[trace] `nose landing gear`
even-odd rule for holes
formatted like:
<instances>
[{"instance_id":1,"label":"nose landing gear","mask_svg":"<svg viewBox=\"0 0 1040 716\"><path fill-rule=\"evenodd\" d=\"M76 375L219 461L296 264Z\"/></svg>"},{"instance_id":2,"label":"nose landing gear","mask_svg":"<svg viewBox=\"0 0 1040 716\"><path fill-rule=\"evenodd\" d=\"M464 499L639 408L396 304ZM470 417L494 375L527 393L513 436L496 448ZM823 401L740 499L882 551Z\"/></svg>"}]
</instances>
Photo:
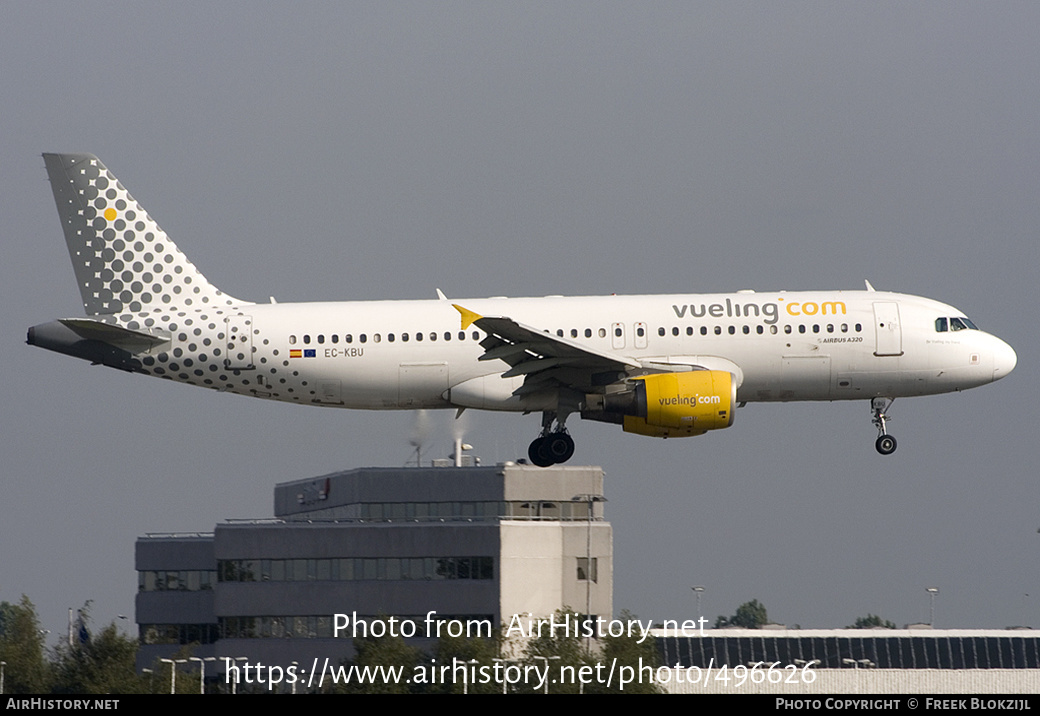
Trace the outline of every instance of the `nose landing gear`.
<instances>
[{"instance_id":1,"label":"nose landing gear","mask_svg":"<svg viewBox=\"0 0 1040 716\"><path fill-rule=\"evenodd\" d=\"M897 442L895 438L887 433L887 423L888 417L885 413L891 405L894 399L890 398L873 398L872 403L873 423L878 430L878 437L875 443L875 447L878 453L884 455L888 455L894 452L897 447Z\"/></svg>"}]
</instances>

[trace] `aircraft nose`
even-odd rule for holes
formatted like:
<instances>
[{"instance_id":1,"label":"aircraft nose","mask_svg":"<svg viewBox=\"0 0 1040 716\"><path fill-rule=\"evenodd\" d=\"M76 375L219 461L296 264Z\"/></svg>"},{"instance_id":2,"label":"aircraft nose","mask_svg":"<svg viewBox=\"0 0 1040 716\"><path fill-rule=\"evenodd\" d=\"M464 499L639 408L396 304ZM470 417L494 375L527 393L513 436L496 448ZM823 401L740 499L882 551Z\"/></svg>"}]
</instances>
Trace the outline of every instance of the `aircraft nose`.
<instances>
[{"instance_id":1,"label":"aircraft nose","mask_svg":"<svg viewBox=\"0 0 1040 716\"><path fill-rule=\"evenodd\" d=\"M994 367L993 380L997 380L1006 376L1017 366L1017 355L1014 349L1004 341L997 339L997 345L994 350L993 357L993 365Z\"/></svg>"}]
</instances>

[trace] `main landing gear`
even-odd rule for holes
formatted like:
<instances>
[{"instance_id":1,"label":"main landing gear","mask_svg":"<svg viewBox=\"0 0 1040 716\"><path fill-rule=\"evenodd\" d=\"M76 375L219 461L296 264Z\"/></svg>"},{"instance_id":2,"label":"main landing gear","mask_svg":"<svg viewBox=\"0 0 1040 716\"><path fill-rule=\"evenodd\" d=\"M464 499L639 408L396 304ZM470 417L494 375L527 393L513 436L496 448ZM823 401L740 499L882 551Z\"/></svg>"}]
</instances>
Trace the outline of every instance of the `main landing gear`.
<instances>
[{"instance_id":1,"label":"main landing gear","mask_svg":"<svg viewBox=\"0 0 1040 716\"><path fill-rule=\"evenodd\" d=\"M887 417L886 412L891 405L894 399L888 398L873 398L872 403L873 423L878 430L878 437L875 443L876 451L883 455L888 455L894 452L897 447L897 442L895 438L887 433Z\"/></svg>"},{"instance_id":2,"label":"main landing gear","mask_svg":"<svg viewBox=\"0 0 1040 716\"><path fill-rule=\"evenodd\" d=\"M563 425L563 421L557 421L556 429L552 429L552 424L556 417L556 413L547 411L543 415L543 423L541 435L529 445L528 455L532 464L541 467L548 467L555 464L561 464L568 461L574 454L575 444Z\"/></svg>"}]
</instances>

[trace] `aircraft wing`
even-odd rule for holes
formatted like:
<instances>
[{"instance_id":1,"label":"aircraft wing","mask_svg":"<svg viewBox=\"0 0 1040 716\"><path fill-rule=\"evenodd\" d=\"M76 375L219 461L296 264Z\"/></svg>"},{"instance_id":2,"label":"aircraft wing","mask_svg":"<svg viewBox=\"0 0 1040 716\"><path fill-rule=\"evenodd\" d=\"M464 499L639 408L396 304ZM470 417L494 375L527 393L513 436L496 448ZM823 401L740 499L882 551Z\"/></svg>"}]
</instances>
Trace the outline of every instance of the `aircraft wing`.
<instances>
[{"instance_id":1,"label":"aircraft wing","mask_svg":"<svg viewBox=\"0 0 1040 716\"><path fill-rule=\"evenodd\" d=\"M517 322L507 317L485 317L453 303L462 316L462 329L474 324L489 335L480 343L485 352L479 357L480 361L501 360L512 366L502 374L503 378L525 376L524 384L513 394L520 395L539 391L557 384L580 391L591 392L617 381L634 372L647 372L641 362L626 357L599 351L586 345Z\"/></svg>"}]
</instances>

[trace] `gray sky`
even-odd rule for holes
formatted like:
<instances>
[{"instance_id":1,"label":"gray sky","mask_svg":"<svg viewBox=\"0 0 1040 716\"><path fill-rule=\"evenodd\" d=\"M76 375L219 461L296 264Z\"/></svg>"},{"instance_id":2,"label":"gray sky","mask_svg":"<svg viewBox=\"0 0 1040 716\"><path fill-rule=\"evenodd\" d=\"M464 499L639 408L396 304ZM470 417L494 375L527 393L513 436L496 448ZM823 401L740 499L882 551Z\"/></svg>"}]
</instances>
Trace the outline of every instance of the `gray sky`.
<instances>
[{"instance_id":1,"label":"gray sky","mask_svg":"<svg viewBox=\"0 0 1040 716\"><path fill-rule=\"evenodd\" d=\"M223 518L269 516L274 483L359 466L404 464L412 415L322 410L257 401L120 373L24 345L27 326L79 313L80 303L40 153L62 151L97 153L212 282L237 298L264 301L430 298L438 286L451 297L861 288L863 283L949 302L1016 347L1020 364L1008 379L967 393L896 401L891 428L901 446L889 459L875 454L867 402L747 406L731 429L693 439L661 441L622 433L616 426L574 421L575 462L603 465L615 534L615 606L655 620L693 615L692 584L707 586L702 609L711 619L757 597L777 622L838 628L871 611L900 624L928 620L927 586L939 586L938 627L1040 626L1040 548L1037 471L1036 274L1040 260L1039 5L1024 2L984 3L130 3L8 2L0 5L0 193L4 209L0 361L5 368L0 493L0 601L30 595L48 629L62 630L66 608L93 599L98 623L134 611L133 540L149 531L208 531ZM538 416L465 415L466 439L487 462L521 457L538 429ZM453 415L434 413L431 454L447 455Z\"/></svg>"}]
</instances>

